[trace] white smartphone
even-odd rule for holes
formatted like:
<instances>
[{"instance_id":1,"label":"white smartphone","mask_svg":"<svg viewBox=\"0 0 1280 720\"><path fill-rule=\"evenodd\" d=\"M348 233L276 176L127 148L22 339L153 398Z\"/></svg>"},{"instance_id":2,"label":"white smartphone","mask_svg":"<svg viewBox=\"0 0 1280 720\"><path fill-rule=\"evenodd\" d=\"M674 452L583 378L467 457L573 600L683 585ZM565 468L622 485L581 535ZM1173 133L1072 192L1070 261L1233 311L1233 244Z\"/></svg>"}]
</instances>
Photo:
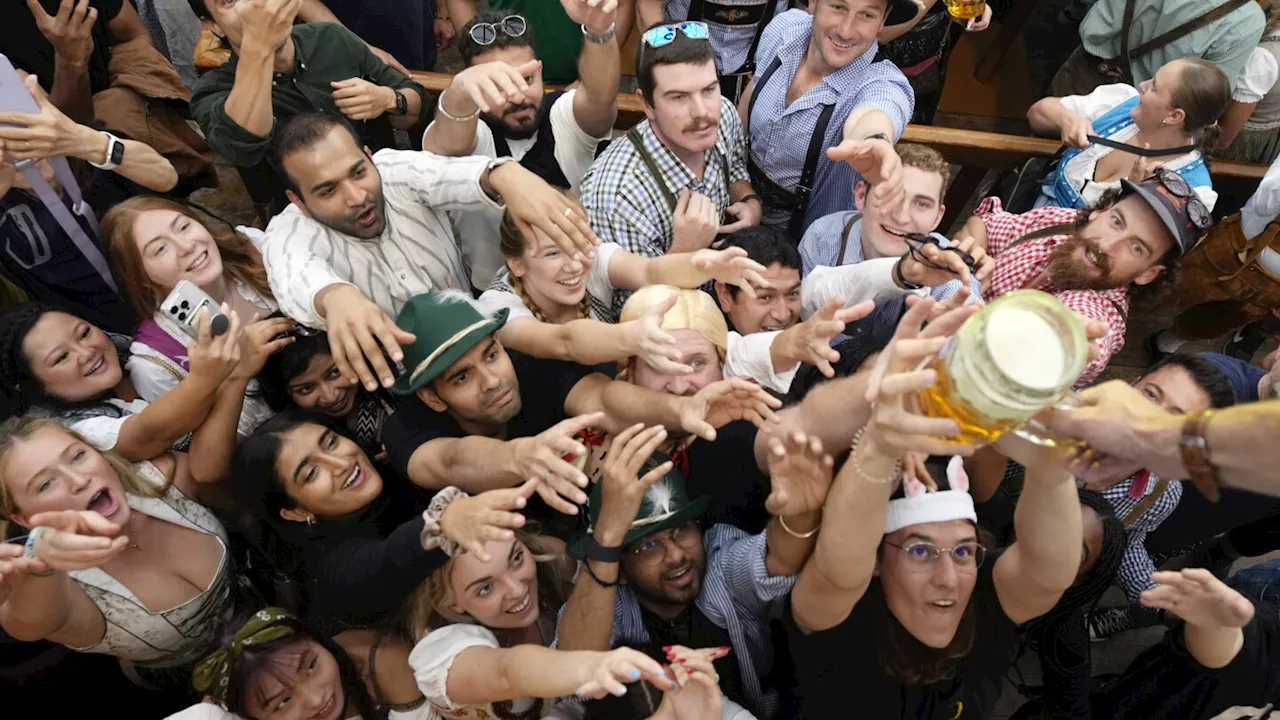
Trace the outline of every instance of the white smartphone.
<instances>
[{"instance_id":1,"label":"white smartphone","mask_svg":"<svg viewBox=\"0 0 1280 720\"><path fill-rule=\"evenodd\" d=\"M168 317L176 322L192 339L198 336L199 313L203 309L207 309L211 319L211 330L214 335L220 335L226 332L229 327L229 319L221 313L217 302L197 286L187 280L181 280L161 304L161 310Z\"/></svg>"}]
</instances>

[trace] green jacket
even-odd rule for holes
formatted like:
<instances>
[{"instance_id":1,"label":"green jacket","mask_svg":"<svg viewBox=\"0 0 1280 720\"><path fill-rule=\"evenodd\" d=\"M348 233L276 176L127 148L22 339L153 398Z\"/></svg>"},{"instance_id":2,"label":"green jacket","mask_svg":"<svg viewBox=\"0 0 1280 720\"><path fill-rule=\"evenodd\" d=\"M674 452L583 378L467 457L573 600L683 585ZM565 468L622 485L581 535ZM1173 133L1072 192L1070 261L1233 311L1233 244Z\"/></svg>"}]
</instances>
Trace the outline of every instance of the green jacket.
<instances>
[{"instance_id":1,"label":"green jacket","mask_svg":"<svg viewBox=\"0 0 1280 720\"><path fill-rule=\"evenodd\" d=\"M294 73L274 73L272 103L275 121L272 132L280 122L299 114L318 111L340 113L333 100L331 82L359 77L378 85L417 92L422 98L420 120L432 107L424 88L377 58L357 36L342 26L329 23L296 24L292 32L296 55ZM225 102L234 85L238 56L233 55L229 62L204 74L195 87L191 103L192 115L205 135L209 146L217 153L238 166L252 166L263 162L272 138L252 134L226 115ZM385 115L373 120L352 123L365 142L374 150L387 146L393 133L388 119Z\"/></svg>"}]
</instances>

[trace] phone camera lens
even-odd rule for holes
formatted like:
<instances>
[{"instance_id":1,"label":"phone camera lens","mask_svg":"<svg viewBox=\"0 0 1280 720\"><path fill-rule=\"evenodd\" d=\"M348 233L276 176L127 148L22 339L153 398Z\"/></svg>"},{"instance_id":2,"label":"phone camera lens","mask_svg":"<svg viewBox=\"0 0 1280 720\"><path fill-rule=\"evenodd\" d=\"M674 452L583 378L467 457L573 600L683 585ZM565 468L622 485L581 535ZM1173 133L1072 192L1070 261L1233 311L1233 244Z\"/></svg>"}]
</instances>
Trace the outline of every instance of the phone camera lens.
<instances>
[{"instance_id":1,"label":"phone camera lens","mask_svg":"<svg viewBox=\"0 0 1280 720\"><path fill-rule=\"evenodd\" d=\"M181 308L185 310L189 308L189 304L188 301L184 300L181 303Z\"/></svg>"},{"instance_id":2,"label":"phone camera lens","mask_svg":"<svg viewBox=\"0 0 1280 720\"><path fill-rule=\"evenodd\" d=\"M177 306L170 306L169 311L171 314L175 314L179 312Z\"/></svg>"},{"instance_id":3,"label":"phone camera lens","mask_svg":"<svg viewBox=\"0 0 1280 720\"><path fill-rule=\"evenodd\" d=\"M181 321L185 321L188 315L184 312L178 314L178 319Z\"/></svg>"}]
</instances>

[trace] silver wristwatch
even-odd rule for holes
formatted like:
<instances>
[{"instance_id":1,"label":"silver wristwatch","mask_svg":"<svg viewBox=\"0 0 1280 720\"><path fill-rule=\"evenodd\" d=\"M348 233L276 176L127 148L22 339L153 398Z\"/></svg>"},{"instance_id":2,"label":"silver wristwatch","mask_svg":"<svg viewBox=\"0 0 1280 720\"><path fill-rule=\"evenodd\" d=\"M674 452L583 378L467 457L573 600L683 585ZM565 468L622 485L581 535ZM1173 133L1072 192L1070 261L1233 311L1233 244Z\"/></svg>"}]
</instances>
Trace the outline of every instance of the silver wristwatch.
<instances>
[{"instance_id":1,"label":"silver wristwatch","mask_svg":"<svg viewBox=\"0 0 1280 720\"><path fill-rule=\"evenodd\" d=\"M586 40L595 44L605 44L613 40L616 35L616 25L612 22L608 29L603 34L597 34L593 32L584 24L581 25L582 32Z\"/></svg>"}]
</instances>

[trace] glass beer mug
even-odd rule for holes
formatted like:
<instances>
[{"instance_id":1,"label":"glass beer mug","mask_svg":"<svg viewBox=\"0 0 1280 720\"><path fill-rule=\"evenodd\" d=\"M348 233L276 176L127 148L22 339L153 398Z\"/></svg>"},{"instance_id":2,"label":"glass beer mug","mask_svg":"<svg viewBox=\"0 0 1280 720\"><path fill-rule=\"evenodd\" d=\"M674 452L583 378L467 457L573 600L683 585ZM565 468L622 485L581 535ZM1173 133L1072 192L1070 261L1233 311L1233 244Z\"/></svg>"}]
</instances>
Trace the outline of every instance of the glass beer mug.
<instances>
[{"instance_id":1,"label":"glass beer mug","mask_svg":"<svg viewBox=\"0 0 1280 720\"><path fill-rule=\"evenodd\" d=\"M934 360L925 366L937 372L937 383L919 394L920 407L926 416L953 419L961 429L953 440L981 446L994 442L1005 432L1014 431L1026 439L1045 446L1055 442L1024 426L1036 413L1064 399L1087 365L1088 341L1082 326L1072 311L1053 296L1037 290L1019 290L999 297L966 321Z\"/></svg>"},{"instance_id":2,"label":"glass beer mug","mask_svg":"<svg viewBox=\"0 0 1280 720\"><path fill-rule=\"evenodd\" d=\"M986 4L985 0L945 0L945 4L948 11L955 18L962 20L970 20L981 17L985 10Z\"/></svg>"}]
</instances>

